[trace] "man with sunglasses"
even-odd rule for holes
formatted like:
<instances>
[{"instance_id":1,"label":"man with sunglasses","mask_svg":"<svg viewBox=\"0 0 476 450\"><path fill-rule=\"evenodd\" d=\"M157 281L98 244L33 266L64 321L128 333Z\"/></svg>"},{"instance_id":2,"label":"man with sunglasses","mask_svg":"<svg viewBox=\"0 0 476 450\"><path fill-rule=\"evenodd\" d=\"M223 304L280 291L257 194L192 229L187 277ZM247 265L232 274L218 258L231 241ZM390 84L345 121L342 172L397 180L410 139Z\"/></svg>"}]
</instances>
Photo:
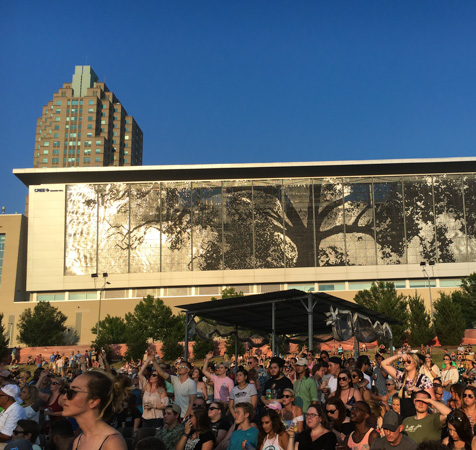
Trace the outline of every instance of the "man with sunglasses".
<instances>
[{"instance_id":1,"label":"man with sunglasses","mask_svg":"<svg viewBox=\"0 0 476 450\"><path fill-rule=\"evenodd\" d=\"M192 367L188 361L184 361L180 362L177 368L177 375L171 375L162 369L153 355L149 354L148 360L146 361L151 361L158 374L167 381L168 380L172 383L174 390L174 399L176 404L180 406L181 412L181 418L187 417L191 414L193 403L197 394L196 383L189 376Z\"/></svg>"},{"instance_id":2,"label":"man with sunglasses","mask_svg":"<svg viewBox=\"0 0 476 450\"><path fill-rule=\"evenodd\" d=\"M214 356L212 351L206 355L203 366L202 371L207 378L213 382L214 388L214 401L220 400L228 404L229 399L229 395L234 386L234 382L231 378L227 376L227 368L224 363L217 364L215 370L215 374L211 374L208 369L209 360Z\"/></svg>"},{"instance_id":3,"label":"man with sunglasses","mask_svg":"<svg viewBox=\"0 0 476 450\"><path fill-rule=\"evenodd\" d=\"M308 362L305 358L299 358L296 363L296 380L293 385L293 389L295 396L295 405L300 406L305 414L312 403L317 403L318 399L317 386L315 381L307 376Z\"/></svg>"},{"instance_id":4,"label":"man with sunglasses","mask_svg":"<svg viewBox=\"0 0 476 450\"><path fill-rule=\"evenodd\" d=\"M445 424L447 415L451 413L451 409L436 400L431 399L431 395L426 391L422 390L411 393L416 412L415 416L406 417L403 421L403 428L405 433L418 444L424 441L441 441L441 431ZM429 408L431 406L440 413L429 414Z\"/></svg>"},{"instance_id":5,"label":"man with sunglasses","mask_svg":"<svg viewBox=\"0 0 476 450\"><path fill-rule=\"evenodd\" d=\"M365 401L357 401L352 407L350 414L350 419L355 425L355 429L351 434L346 437L345 442L346 448L355 449L368 449L374 440L380 437L379 433L372 428L366 423L371 414L370 406Z\"/></svg>"},{"instance_id":6,"label":"man with sunglasses","mask_svg":"<svg viewBox=\"0 0 476 450\"><path fill-rule=\"evenodd\" d=\"M20 398L20 391L19 387L13 384L8 384L0 388L0 407L4 409L0 414L0 444L10 440L19 420L26 419L26 414L21 405L22 401Z\"/></svg>"}]
</instances>

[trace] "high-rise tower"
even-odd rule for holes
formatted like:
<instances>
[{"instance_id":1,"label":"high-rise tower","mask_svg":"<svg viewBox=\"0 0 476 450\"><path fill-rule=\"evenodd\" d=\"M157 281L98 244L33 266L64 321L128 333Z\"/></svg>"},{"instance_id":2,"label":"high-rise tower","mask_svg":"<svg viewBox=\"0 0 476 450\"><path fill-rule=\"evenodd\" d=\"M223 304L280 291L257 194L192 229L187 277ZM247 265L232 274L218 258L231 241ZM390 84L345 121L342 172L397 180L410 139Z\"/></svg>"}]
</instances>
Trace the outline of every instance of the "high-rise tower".
<instances>
[{"instance_id":1,"label":"high-rise tower","mask_svg":"<svg viewBox=\"0 0 476 450\"><path fill-rule=\"evenodd\" d=\"M125 166L142 165L143 133L132 116L128 115L124 107L104 83L99 81L91 66L77 66L71 83L65 83L43 109L42 117L38 119L35 142L34 168L53 167L64 167Z\"/></svg>"}]
</instances>

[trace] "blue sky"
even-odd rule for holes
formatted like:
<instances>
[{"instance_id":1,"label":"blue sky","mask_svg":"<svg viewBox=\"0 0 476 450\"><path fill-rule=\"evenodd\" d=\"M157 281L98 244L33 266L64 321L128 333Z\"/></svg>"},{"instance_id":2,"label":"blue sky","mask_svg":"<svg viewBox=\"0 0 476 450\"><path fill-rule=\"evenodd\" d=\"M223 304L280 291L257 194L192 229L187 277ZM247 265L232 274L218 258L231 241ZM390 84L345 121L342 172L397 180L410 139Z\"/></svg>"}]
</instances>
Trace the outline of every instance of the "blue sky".
<instances>
[{"instance_id":1,"label":"blue sky","mask_svg":"<svg viewBox=\"0 0 476 450\"><path fill-rule=\"evenodd\" d=\"M12 168L32 168L36 120L44 106L65 81L70 83L75 65L89 64L135 118L144 132L144 161L145 165L170 164L232 163L475 156L476 126L476 1L316 1L175 1L31 2L21 1L0 2L0 48L2 59L0 74L2 157L0 168L0 206L6 206L8 213L23 212L26 189L12 174Z\"/></svg>"}]
</instances>

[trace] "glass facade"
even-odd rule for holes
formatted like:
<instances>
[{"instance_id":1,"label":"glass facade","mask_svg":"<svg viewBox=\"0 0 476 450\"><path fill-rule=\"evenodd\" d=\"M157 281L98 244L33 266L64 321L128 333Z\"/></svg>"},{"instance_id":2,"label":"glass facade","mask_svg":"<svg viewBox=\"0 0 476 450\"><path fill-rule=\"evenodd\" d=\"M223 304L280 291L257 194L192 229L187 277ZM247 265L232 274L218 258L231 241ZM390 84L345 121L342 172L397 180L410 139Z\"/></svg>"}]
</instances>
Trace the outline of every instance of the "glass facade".
<instances>
[{"instance_id":1,"label":"glass facade","mask_svg":"<svg viewBox=\"0 0 476 450\"><path fill-rule=\"evenodd\" d=\"M390 177L246 180L197 182L114 183L101 185L79 184L67 186L65 275L80 275L98 272L118 273L173 272L278 268L418 264L422 261L434 261L439 263L476 261L476 179L475 175L454 175Z\"/></svg>"}]
</instances>

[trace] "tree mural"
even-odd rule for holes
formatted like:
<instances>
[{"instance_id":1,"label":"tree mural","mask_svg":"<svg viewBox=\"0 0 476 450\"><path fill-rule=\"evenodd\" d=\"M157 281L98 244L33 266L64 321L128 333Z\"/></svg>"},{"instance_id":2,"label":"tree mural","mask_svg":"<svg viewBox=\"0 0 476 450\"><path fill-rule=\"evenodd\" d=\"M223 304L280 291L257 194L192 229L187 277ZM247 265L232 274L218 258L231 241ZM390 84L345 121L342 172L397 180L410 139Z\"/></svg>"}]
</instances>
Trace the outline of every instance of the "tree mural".
<instances>
[{"instance_id":1,"label":"tree mural","mask_svg":"<svg viewBox=\"0 0 476 450\"><path fill-rule=\"evenodd\" d=\"M77 185L68 186L67 219L66 274L92 273L106 271L113 273L204 270L230 270L271 268L415 263L422 261L455 262L476 259L476 231L475 220L476 184L474 176L462 175L434 176L314 179L206 182L170 182L135 184Z\"/></svg>"}]
</instances>

